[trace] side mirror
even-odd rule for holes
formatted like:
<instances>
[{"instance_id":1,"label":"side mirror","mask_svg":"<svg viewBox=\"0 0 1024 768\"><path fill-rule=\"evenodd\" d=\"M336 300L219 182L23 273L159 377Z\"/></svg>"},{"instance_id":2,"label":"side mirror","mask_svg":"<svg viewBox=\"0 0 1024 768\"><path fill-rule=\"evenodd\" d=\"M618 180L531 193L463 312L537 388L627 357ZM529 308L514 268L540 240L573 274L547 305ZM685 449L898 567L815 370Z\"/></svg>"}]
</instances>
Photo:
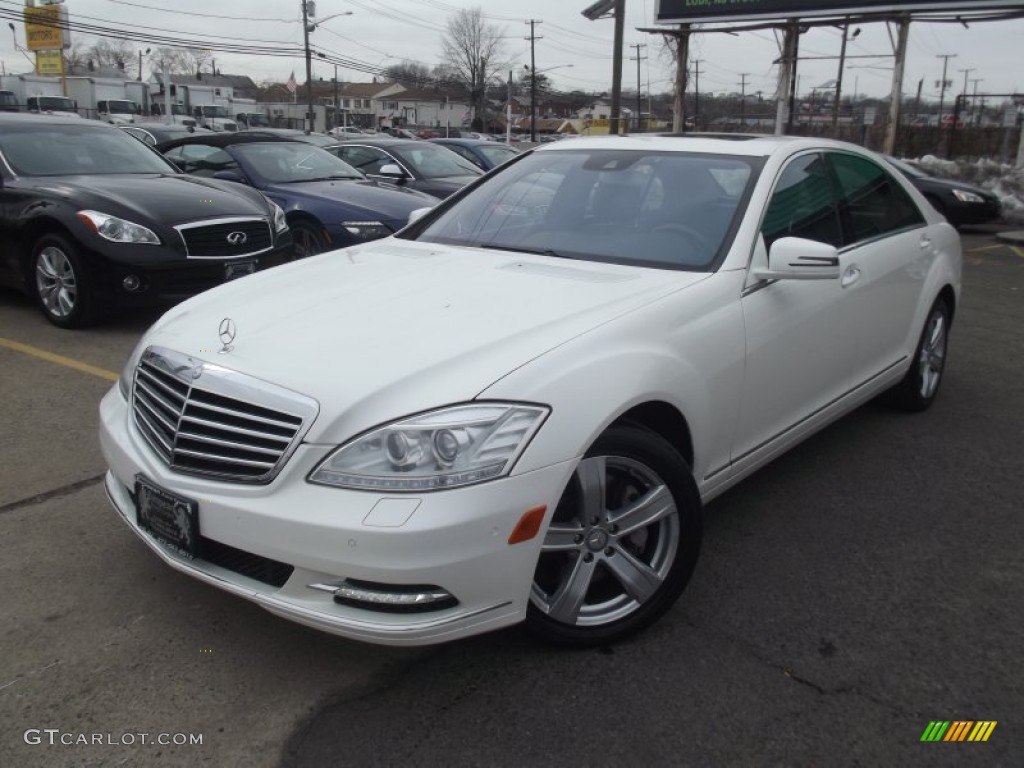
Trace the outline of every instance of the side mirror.
<instances>
[{"instance_id":1,"label":"side mirror","mask_svg":"<svg viewBox=\"0 0 1024 768\"><path fill-rule=\"evenodd\" d=\"M383 165L378 172L379 175L399 179L405 178L405 172L396 164L391 163Z\"/></svg>"},{"instance_id":2,"label":"side mirror","mask_svg":"<svg viewBox=\"0 0 1024 768\"><path fill-rule=\"evenodd\" d=\"M783 280L787 279L806 280L823 280L838 279L840 273L838 250L832 245L802 238L786 237L774 242L769 252L767 269L755 269L753 276L760 280Z\"/></svg>"},{"instance_id":3,"label":"side mirror","mask_svg":"<svg viewBox=\"0 0 1024 768\"><path fill-rule=\"evenodd\" d=\"M220 170L213 173L213 178L223 180L235 182L237 183L248 184L248 179L241 172L234 170Z\"/></svg>"}]
</instances>

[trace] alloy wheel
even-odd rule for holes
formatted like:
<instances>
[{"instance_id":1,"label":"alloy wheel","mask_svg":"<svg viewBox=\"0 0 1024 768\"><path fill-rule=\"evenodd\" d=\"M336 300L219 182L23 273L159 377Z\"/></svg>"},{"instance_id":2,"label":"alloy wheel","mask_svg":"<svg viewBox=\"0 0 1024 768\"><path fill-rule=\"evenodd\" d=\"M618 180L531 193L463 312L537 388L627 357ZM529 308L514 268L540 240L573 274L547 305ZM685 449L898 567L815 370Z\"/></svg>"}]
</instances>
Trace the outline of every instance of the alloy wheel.
<instances>
[{"instance_id":1,"label":"alloy wheel","mask_svg":"<svg viewBox=\"0 0 1024 768\"><path fill-rule=\"evenodd\" d=\"M582 627L599 627L629 617L652 598L668 577L680 544L680 528L675 501L668 487L653 469L636 460L617 456L596 456L582 460L545 536L531 593L533 605L559 624Z\"/></svg>"},{"instance_id":2,"label":"alloy wheel","mask_svg":"<svg viewBox=\"0 0 1024 768\"><path fill-rule=\"evenodd\" d=\"M920 393L923 398L932 398L939 385L944 366L948 334L945 315L939 311L934 311L929 319L920 352L919 361L920 383Z\"/></svg>"},{"instance_id":3,"label":"alloy wheel","mask_svg":"<svg viewBox=\"0 0 1024 768\"><path fill-rule=\"evenodd\" d=\"M36 260L36 284L39 296L46 311L56 318L66 318L74 311L78 297L78 281L73 267L67 256L61 249L54 246L47 246L40 251Z\"/></svg>"}]
</instances>

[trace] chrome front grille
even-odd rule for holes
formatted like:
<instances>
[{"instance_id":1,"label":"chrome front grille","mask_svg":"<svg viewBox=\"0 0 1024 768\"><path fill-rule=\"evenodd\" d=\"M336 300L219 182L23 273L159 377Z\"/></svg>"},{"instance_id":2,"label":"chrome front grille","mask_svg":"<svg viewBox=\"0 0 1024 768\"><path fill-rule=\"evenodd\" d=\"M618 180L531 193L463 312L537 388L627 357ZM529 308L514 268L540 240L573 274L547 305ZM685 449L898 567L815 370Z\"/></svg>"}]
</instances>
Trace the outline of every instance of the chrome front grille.
<instances>
[{"instance_id":1,"label":"chrome front grille","mask_svg":"<svg viewBox=\"0 0 1024 768\"><path fill-rule=\"evenodd\" d=\"M182 237L188 258L213 258L220 259L257 255L273 248L273 238L270 222L264 218L233 217L206 220L176 226L175 228Z\"/></svg>"},{"instance_id":2,"label":"chrome front grille","mask_svg":"<svg viewBox=\"0 0 1024 768\"><path fill-rule=\"evenodd\" d=\"M132 408L136 425L150 446L173 470L238 482L266 483L272 480L294 450L317 415L318 405L315 400L258 379L163 348L150 347L143 354L135 371L132 394Z\"/></svg>"}]
</instances>

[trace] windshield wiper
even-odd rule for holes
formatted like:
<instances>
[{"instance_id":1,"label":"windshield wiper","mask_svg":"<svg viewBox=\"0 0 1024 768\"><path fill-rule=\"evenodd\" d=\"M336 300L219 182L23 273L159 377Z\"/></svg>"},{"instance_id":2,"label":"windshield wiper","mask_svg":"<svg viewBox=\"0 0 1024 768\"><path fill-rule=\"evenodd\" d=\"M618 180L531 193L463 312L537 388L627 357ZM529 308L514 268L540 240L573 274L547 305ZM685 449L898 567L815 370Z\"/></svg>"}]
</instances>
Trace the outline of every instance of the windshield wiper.
<instances>
[{"instance_id":1,"label":"windshield wiper","mask_svg":"<svg viewBox=\"0 0 1024 768\"><path fill-rule=\"evenodd\" d=\"M477 243L474 247L503 251L517 252L540 255L573 260L577 260L578 257L550 249L496 244L492 243Z\"/></svg>"},{"instance_id":2,"label":"windshield wiper","mask_svg":"<svg viewBox=\"0 0 1024 768\"><path fill-rule=\"evenodd\" d=\"M314 182L340 180L347 180L358 179L362 177L348 175L330 175L332 176L327 176L308 178L292 179L285 183L297 183Z\"/></svg>"}]
</instances>

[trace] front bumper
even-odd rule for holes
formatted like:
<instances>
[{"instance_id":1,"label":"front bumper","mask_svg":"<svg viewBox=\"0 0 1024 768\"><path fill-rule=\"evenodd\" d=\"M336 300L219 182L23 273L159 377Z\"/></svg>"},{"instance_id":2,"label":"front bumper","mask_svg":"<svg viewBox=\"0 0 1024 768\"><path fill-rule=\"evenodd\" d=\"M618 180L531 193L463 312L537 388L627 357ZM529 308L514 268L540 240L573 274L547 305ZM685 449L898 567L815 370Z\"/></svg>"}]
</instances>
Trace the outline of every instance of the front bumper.
<instances>
[{"instance_id":1,"label":"front bumper","mask_svg":"<svg viewBox=\"0 0 1024 768\"><path fill-rule=\"evenodd\" d=\"M128 405L115 386L101 402L101 448L110 469L106 477L106 494L127 525L171 567L254 602L280 616L348 638L391 645L422 645L452 640L517 623L524 618L542 536L510 546L506 540L525 511L546 504L545 526L576 464L574 459L528 473L470 487L413 496L344 490L311 484L304 479L334 446L302 445L271 484L264 486L236 485L174 473L145 444L131 418ZM170 491L199 501L199 526L203 538L295 568L280 587L251 578L222 564L180 556L137 525L132 491L137 473ZM331 593L310 586L337 583L344 579L398 586L427 584L440 586L456 598L457 605L425 613L392 613L337 603Z\"/></svg>"},{"instance_id":2,"label":"front bumper","mask_svg":"<svg viewBox=\"0 0 1024 768\"><path fill-rule=\"evenodd\" d=\"M106 304L116 306L147 306L182 300L226 282L226 266L252 261L256 272L289 262L293 259L293 244L290 231L277 235L274 249L251 257L215 259L190 259L176 255L172 258L147 259L139 258L114 260L104 253L94 260L94 278L98 292L103 296ZM128 276L136 276L140 286L134 290L128 290L123 283Z\"/></svg>"}]
</instances>

